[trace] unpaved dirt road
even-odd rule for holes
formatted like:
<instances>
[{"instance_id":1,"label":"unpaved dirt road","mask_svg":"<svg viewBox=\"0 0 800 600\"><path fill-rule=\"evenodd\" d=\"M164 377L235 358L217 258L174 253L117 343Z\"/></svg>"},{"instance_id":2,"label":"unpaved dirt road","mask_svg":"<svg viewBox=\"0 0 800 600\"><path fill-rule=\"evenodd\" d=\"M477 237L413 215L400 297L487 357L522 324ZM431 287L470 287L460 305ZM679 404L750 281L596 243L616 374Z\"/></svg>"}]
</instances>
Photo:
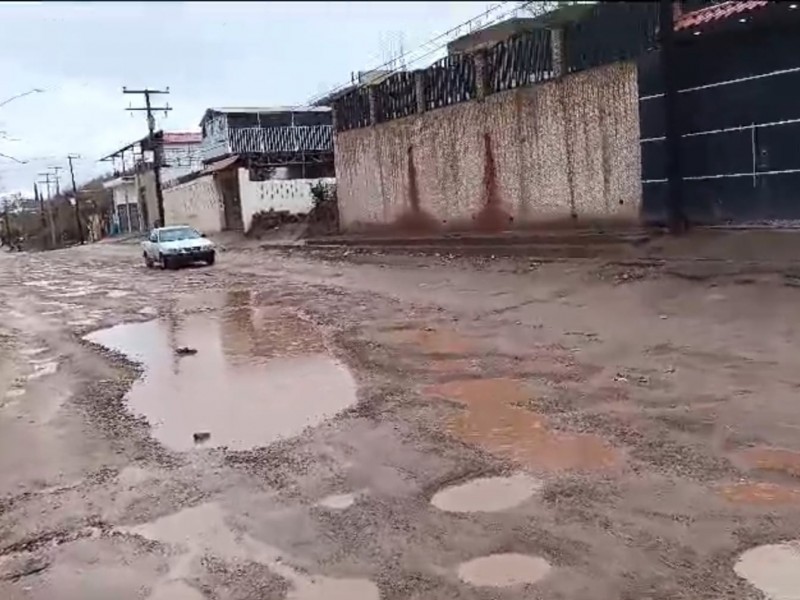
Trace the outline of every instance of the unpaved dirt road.
<instances>
[{"instance_id":1,"label":"unpaved dirt road","mask_svg":"<svg viewBox=\"0 0 800 600\"><path fill-rule=\"evenodd\" d=\"M799 291L776 278L742 277L682 279L656 269L628 270L586 262L556 264L406 257L315 260L306 256L251 250L225 251L216 266L170 272L145 269L135 245L105 243L49 253L0 256L0 598L77 600L460 599L688 600L799 597L797 539L800 535Z\"/></svg>"}]
</instances>

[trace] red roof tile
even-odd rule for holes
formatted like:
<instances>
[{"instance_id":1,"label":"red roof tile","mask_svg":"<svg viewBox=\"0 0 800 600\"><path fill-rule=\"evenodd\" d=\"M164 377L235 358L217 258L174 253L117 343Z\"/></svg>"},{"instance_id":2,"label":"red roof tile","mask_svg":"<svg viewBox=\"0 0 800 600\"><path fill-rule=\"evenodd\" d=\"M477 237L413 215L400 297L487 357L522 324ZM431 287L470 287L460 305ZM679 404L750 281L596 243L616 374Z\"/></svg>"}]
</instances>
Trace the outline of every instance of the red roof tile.
<instances>
[{"instance_id":1,"label":"red roof tile","mask_svg":"<svg viewBox=\"0 0 800 600\"><path fill-rule=\"evenodd\" d=\"M725 2L694 11L686 13L676 20L674 28L676 30L688 29L711 22L724 20L735 16L744 13L767 6L768 0L745 0L743 1L731 1Z\"/></svg>"}]
</instances>

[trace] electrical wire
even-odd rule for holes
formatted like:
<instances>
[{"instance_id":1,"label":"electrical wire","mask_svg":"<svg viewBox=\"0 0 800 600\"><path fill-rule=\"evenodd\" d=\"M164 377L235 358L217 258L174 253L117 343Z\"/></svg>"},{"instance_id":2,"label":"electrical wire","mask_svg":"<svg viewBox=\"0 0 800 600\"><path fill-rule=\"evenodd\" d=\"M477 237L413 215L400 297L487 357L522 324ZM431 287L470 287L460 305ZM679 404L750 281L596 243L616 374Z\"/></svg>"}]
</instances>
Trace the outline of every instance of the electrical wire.
<instances>
[{"instance_id":1,"label":"electrical wire","mask_svg":"<svg viewBox=\"0 0 800 600\"><path fill-rule=\"evenodd\" d=\"M468 25L479 22L484 18L509 4L514 4L514 8L495 16L494 18L482 24L479 30L501 21L510 15L519 11L532 4L534 0L524 2L501 2L488 8L480 14L442 33L422 44L413 50L408 51L393 59L369 71L378 71L388 67L389 71L386 75L396 73L445 48L449 42L452 35L460 31ZM330 95L344 90L351 86L352 82L338 86L322 94L319 94L311 99L309 103L313 104ZM443 39L447 40L408 62L403 59ZM400 62L402 66L393 66Z\"/></svg>"}]
</instances>

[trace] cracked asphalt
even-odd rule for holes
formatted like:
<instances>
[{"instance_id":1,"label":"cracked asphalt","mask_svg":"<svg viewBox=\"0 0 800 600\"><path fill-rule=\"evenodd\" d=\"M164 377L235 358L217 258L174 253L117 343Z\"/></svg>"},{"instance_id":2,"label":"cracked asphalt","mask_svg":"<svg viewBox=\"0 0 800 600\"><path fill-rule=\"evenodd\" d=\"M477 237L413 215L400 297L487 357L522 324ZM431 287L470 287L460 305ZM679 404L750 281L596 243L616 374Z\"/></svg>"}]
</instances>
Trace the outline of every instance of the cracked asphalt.
<instances>
[{"instance_id":1,"label":"cracked asphalt","mask_svg":"<svg viewBox=\"0 0 800 600\"><path fill-rule=\"evenodd\" d=\"M572 600L765 598L764 594L733 571L738 555L755 546L800 538L800 446L798 290L779 277L704 273L703 277L681 277L669 269L624 267L593 260L541 263L522 257L503 259L271 251L231 246L213 267L173 271L146 270L136 244L100 243L47 253L0 254L0 599L146 599L568 599ZM430 499L453 486L502 477L536 483L514 503L500 502L488 483L460 496L471 506L465 511L439 509ZM188 437L201 429L210 435L202 444ZM180 346L194 347L196 355L176 356Z\"/></svg>"}]
</instances>

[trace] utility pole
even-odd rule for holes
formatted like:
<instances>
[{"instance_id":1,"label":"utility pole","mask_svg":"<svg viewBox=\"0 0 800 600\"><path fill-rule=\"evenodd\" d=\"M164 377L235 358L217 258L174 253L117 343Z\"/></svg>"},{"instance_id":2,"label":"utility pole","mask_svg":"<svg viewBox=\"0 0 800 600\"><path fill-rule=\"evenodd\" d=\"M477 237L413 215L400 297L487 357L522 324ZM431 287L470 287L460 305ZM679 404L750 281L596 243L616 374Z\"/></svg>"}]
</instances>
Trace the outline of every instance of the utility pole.
<instances>
[{"instance_id":1,"label":"utility pole","mask_svg":"<svg viewBox=\"0 0 800 600\"><path fill-rule=\"evenodd\" d=\"M151 96L161 94L169 94L169 88L162 90L148 89L130 90L123 86L123 94L139 94L144 95L145 103L145 107L130 107L126 110L133 111L146 111L147 115L148 129L149 133L148 138L151 148L154 154L154 173L158 213L160 226L164 224L165 216L162 185L160 171L162 158L161 155L161 144L156 144L155 135L155 119L153 115L153 111L163 111L165 115L173 109L167 104L162 107L153 107L151 103Z\"/></svg>"},{"instance_id":2,"label":"utility pole","mask_svg":"<svg viewBox=\"0 0 800 600\"><path fill-rule=\"evenodd\" d=\"M73 162L74 158L75 160L81 157L78 155L69 154L67 157L69 165L74 201L74 209L76 224L80 243L82 246L85 242L84 234L81 222L80 213L80 209L78 193L75 181Z\"/></svg>"},{"instance_id":3,"label":"utility pole","mask_svg":"<svg viewBox=\"0 0 800 600\"><path fill-rule=\"evenodd\" d=\"M39 173L39 175L45 177L45 181L41 181L38 183L46 185L48 205L47 214L49 223L51 246L51 248L55 248L56 244L56 234L54 226L54 222L52 213L51 196L51 189L50 187L52 174L49 171L44 173Z\"/></svg>"},{"instance_id":4,"label":"utility pole","mask_svg":"<svg viewBox=\"0 0 800 600\"><path fill-rule=\"evenodd\" d=\"M11 231L9 215L9 203L10 201L8 197L3 199L4 208L3 212L5 229L4 233L3 238L8 241L9 248L13 250L13 246L14 242L11 236Z\"/></svg>"},{"instance_id":5,"label":"utility pole","mask_svg":"<svg viewBox=\"0 0 800 600\"><path fill-rule=\"evenodd\" d=\"M35 199L39 206L40 213L41 227L42 231L46 230L47 225L46 220L44 209L44 202L43 197L40 193L36 182L34 182L34 191Z\"/></svg>"},{"instance_id":6,"label":"utility pole","mask_svg":"<svg viewBox=\"0 0 800 600\"><path fill-rule=\"evenodd\" d=\"M59 171L64 168L60 166L52 166L48 168L54 172L53 176L55 183L55 189L56 191L55 196L60 196L60 178Z\"/></svg>"}]
</instances>

